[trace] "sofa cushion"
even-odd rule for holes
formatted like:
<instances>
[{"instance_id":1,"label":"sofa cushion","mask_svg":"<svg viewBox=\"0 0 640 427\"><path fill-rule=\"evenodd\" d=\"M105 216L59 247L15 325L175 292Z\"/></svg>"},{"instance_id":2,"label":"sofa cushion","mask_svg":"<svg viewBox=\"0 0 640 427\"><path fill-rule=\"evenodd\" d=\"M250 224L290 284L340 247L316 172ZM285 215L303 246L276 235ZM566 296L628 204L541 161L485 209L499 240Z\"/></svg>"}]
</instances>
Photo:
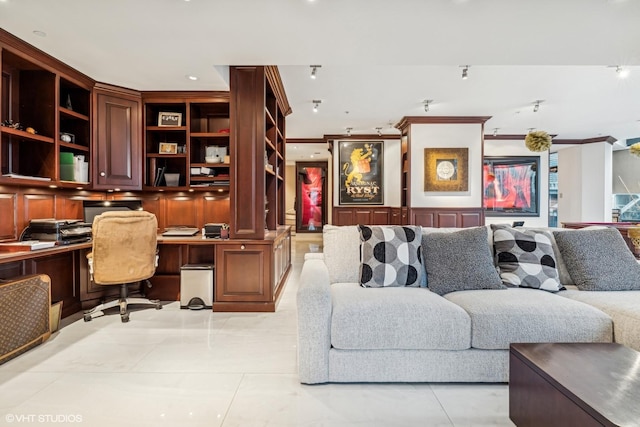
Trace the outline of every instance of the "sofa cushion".
<instances>
[{"instance_id":1,"label":"sofa cushion","mask_svg":"<svg viewBox=\"0 0 640 427\"><path fill-rule=\"evenodd\" d=\"M605 291L640 290L640 266L617 229L612 228L604 229L582 229L567 233L554 232L559 249L563 256L575 285L582 291Z\"/></svg>"},{"instance_id":2,"label":"sofa cushion","mask_svg":"<svg viewBox=\"0 0 640 427\"><path fill-rule=\"evenodd\" d=\"M516 229L506 225L492 225L494 236L494 242L496 262L500 272L500 276L504 284L515 286L533 288L556 292L563 288L559 281L556 259L552 244L553 237L551 232L540 230L532 230Z\"/></svg>"},{"instance_id":3,"label":"sofa cushion","mask_svg":"<svg viewBox=\"0 0 640 427\"><path fill-rule=\"evenodd\" d=\"M549 293L525 288L510 288L502 291L490 290L457 292L445 295L446 299L462 307L471 317L472 347L483 349L508 349L511 343L543 342L612 342L612 322L610 317L594 307Z\"/></svg>"},{"instance_id":4,"label":"sofa cushion","mask_svg":"<svg viewBox=\"0 0 640 427\"><path fill-rule=\"evenodd\" d=\"M421 249L421 240L422 234L420 226L375 226L359 225L361 245L360 284L364 287L411 286L415 287L419 286L423 272Z\"/></svg>"},{"instance_id":5,"label":"sofa cushion","mask_svg":"<svg viewBox=\"0 0 640 427\"><path fill-rule=\"evenodd\" d=\"M359 282L359 272L357 267L360 263L360 238L359 231L357 226L341 226L325 225L323 228L323 253L325 262L328 268L330 283L345 282Z\"/></svg>"},{"instance_id":6,"label":"sofa cushion","mask_svg":"<svg viewBox=\"0 0 640 427\"><path fill-rule=\"evenodd\" d=\"M622 291L618 292L600 291L587 292L578 290L567 290L558 293L558 295L588 304L595 307L609 315L613 321L613 333L615 342L619 343L636 350L640 352L640 291Z\"/></svg>"},{"instance_id":7,"label":"sofa cushion","mask_svg":"<svg viewBox=\"0 0 640 427\"><path fill-rule=\"evenodd\" d=\"M486 227L473 227L454 232L432 232L423 234L422 242L424 263L426 268L429 289L440 295L456 291L475 289L500 289L505 288L494 266L492 252L487 239L488 232Z\"/></svg>"},{"instance_id":8,"label":"sofa cushion","mask_svg":"<svg viewBox=\"0 0 640 427\"><path fill-rule=\"evenodd\" d=\"M424 288L363 288L357 283L336 283L331 286L332 311L331 326L331 345L339 349L414 349L461 350L469 348L471 340L470 318L463 309Z\"/></svg>"}]
</instances>

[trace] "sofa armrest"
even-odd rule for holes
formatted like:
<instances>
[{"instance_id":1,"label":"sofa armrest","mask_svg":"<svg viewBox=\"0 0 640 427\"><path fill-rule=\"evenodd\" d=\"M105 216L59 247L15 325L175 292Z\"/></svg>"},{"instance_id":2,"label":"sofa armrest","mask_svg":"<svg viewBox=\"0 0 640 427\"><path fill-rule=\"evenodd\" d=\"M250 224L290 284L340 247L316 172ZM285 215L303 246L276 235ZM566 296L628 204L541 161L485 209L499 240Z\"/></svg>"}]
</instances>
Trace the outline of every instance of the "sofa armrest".
<instances>
[{"instance_id":1,"label":"sofa armrest","mask_svg":"<svg viewBox=\"0 0 640 427\"><path fill-rule=\"evenodd\" d=\"M331 298L328 268L322 259L309 259L304 262L300 278L300 283L297 295L298 334L298 361L300 382L310 384L327 382L329 373L329 351L331 346L330 337L332 304Z\"/></svg>"}]
</instances>

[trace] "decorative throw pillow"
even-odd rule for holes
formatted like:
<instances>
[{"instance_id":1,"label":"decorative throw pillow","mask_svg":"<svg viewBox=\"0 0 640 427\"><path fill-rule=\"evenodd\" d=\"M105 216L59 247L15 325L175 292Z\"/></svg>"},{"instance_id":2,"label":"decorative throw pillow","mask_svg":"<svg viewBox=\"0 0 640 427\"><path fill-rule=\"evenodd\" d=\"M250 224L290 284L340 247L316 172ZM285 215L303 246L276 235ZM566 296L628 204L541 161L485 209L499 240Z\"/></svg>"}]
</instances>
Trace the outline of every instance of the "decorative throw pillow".
<instances>
[{"instance_id":1,"label":"decorative throw pillow","mask_svg":"<svg viewBox=\"0 0 640 427\"><path fill-rule=\"evenodd\" d=\"M496 261L503 284L514 286L540 289L553 292L566 289L560 284L557 263L552 244L553 235L549 231L517 229L504 225L492 225Z\"/></svg>"},{"instance_id":2,"label":"decorative throw pillow","mask_svg":"<svg viewBox=\"0 0 640 427\"><path fill-rule=\"evenodd\" d=\"M440 295L456 291L484 289L505 289L493 263L492 251L488 243L488 232L486 227L473 227L454 232L444 233L435 232L423 235L422 245L429 289Z\"/></svg>"},{"instance_id":3,"label":"decorative throw pillow","mask_svg":"<svg viewBox=\"0 0 640 427\"><path fill-rule=\"evenodd\" d=\"M640 266L618 230L614 228L582 230L581 229L570 232L554 232L555 238L575 285L581 290L588 291L605 291L640 290Z\"/></svg>"},{"instance_id":4,"label":"decorative throw pillow","mask_svg":"<svg viewBox=\"0 0 640 427\"><path fill-rule=\"evenodd\" d=\"M371 226L359 225L361 245L360 284L364 287L412 286L417 288L420 284L423 269L422 265L421 242L422 234L420 226Z\"/></svg>"}]
</instances>

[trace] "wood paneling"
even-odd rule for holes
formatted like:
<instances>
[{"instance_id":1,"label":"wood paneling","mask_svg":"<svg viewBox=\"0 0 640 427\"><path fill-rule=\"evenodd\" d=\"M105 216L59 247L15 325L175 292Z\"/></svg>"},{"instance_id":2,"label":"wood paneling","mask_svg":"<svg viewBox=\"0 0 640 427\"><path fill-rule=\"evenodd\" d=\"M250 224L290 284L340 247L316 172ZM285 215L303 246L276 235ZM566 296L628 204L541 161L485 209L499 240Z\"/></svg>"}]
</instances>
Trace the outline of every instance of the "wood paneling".
<instances>
[{"instance_id":1,"label":"wood paneling","mask_svg":"<svg viewBox=\"0 0 640 427\"><path fill-rule=\"evenodd\" d=\"M177 196L170 196L165 199L165 220L168 226L183 226L198 227L202 225L202 223L199 217L201 210L201 200L192 198L185 196Z\"/></svg>"},{"instance_id":2,"label":"wood paneling","mask_svg":"<svg viewBox=\"0 0 640 427\"><path fill-rule=\"evenodd\" d=\"M53 194L24 194L23 199L23 204L24 208L23 213L23 223L28 224L31 219L50 218L55 218L56 216L55 202L56 196Z\"/></svg>"},{"instance_id":3,"label":"wood paneling","mask_svg":"<svg viewBox=\"0 0 640 427\"><path fill-rule=\"evenodd\" d=\"M264 148L265 144L264 140L258 142L258 138L264 138L265 120L265 80L264 67L233 67L230 74L230 88L231 92L230 105L231 140L230 144L231 170L230 189L234 205L231 210L231 238L239 238L258 239L264 237L265 221L265 209L264 205L265 195Z\"/></svg>"},{"instance_id":4,"label":"wood paneling","mask_svg":"<svg viewBox=\"0 0 640 427\"><path fill-rule=\"evenodd\" d=\"M203 196L203 223L231 223L230 212L230 200L228 196L220 197L205 195Z\"/></svg>"},{"instance_id":5,"label":"wood paneling","mask_svg":"<svg viewBox=\"0 0 640 427\"><path fill-rule=\"evenodd\" d=\"M0 222L0 241L5 240L15 240L18 238L17 215L18 211L17 206L17 198L15 193L0 193L0 212L2 212L2 219Z\"/></svg>"},{"instance_id":6,"label":"wood paneling","mask_svg":"<svg viewBox=\"0 0 640 427\"><path fill-rule=\"evenodd\" d=\"M433 227L437 228L446 227L452 227L463 228L484 225L484 212L482 208L410 208L410 223L416 225L420 225L424 227Z\"/></svg>"}]
</instances>

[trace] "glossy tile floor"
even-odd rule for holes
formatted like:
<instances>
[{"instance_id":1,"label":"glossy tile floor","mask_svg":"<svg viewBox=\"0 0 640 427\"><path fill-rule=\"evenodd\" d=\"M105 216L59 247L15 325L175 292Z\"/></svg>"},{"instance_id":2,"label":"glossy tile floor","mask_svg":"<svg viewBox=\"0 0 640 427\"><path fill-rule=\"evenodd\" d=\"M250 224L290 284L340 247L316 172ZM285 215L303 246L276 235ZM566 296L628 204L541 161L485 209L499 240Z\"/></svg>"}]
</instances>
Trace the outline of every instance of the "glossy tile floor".
<instances>
[{"instance_id":1,"label":"glossy tile floor","mask_svg":"<svg viewBox=\"0 0 640 427\"><path fill-rule=\"evenodd\" d=\"M141 426L394 426L513 426L508 417L508 389L506 385L414 384L350 384L302 385L297 381L295 296L304 253L309 251L309 245L321 243L321 235L298 235L294 238L292 271L276 313L221 313L181 310L176 302L168 303L163 310L143 309L132 312L130 322L122 325L118 314L107 315L87 323L65 319L63 328L44 344L17 358L0 366L0 426L28 425Z\"/></svg>"}]
</instances>

